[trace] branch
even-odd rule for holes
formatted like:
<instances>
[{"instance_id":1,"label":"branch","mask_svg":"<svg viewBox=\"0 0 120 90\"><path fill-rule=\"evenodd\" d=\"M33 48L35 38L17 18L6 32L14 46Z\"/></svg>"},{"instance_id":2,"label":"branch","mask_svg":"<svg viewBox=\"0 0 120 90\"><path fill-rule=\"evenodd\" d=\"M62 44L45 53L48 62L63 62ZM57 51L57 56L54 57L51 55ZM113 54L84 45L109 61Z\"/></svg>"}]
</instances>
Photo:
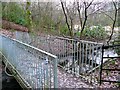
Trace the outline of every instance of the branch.
<instances>
[{"instance_id":1,"label":"branch","mask_svg":"<svg viewBox=\"0 0 120 90\"><path fill-rule=\"evenodd\" d=\"M90 7L90 6L93 2L95 0L92 0L88 5L86 8L86 9Z\"/></svg>"},{"instance_id":2,"label":"branch","mask_svg":"<svg viewBox=\"0 0 120 90\"><path fill-rule=\"evenodd\" d=\"M93 10L92 13L88 14L88 16L94 14L96 14L98 11L103 12L99 10L101 10L105 8L105 6L102 7L96 10Z\"/></svg>"},{"instance_id":3,"label":"branch","mask_svg":"<svg viewBox=\"0 0 120 90\"><path fill-rule=\"evenodd\" d=\"M63 0L60 0L62 7L63 12L65 17L67 26L71 37L72 36L73 36L71 31L70 26L68 22L68 18L66 13L65 10L64 5L62 1Z\"/></svg>"},{"instance_id":4,"label":"branch","mask_svg":"<svg viewBox=\"0 0 120 90\"><path fill-rule=\"evenodd\" d=\"M113 4L115 9L115 15L113 16L115 16L112 27L112 31L108 41L107 40L107 45L109 43L112 38L113 34L116 21L117 17L117 7L114 1L113 0Z\"/></svg>"},{"instance_id":5,"label":"branch","mask_svg":"<svg viewBox=\"0 0 120 90\"><path fill-rule=\"evenodd\" d=\"M103 13L107 16L114 22L114 19L109 15L104 12L101 11L101 13Z\"/></svg>"},{"instance_id":6,"label":"branch","mask_svg":"<svg viewBox=\"0 0 120 90\"><path fill-rule=\"evenodd\" d=\"M82 20L80 12L81 7L80 6L78 1L77 4L77 9L79 16L80 24L82 28Z\"/></svg>"},{"instance_id":7,"label":"branch","mask_svg":"<svg viewBox=\"0 0 120 90\"><path fill-rule=\"evenodd\" d=\"M87 11L90 6L94 0L92 0L88 5L88 7L86 3L87 2L83 2L85 7L85 12L84 16L85 18L83 24L81 28L80 37L81 38L83 32L87 21L88 16L87 15Z\"/></svg>"}]
</instances>

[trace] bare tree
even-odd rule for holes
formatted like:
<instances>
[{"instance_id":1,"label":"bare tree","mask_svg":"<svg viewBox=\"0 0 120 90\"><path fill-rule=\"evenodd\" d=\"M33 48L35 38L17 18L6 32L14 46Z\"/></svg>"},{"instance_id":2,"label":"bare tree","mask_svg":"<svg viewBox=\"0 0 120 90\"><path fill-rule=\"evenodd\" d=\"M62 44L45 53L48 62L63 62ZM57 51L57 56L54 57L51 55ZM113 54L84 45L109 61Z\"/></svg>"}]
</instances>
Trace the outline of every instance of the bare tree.
<instances>
[{"instance_id":1,"label":"bare tree","mask_svg":"<svg viewBox=\"0 0 120 90\"><path fill-rule=\"evenodd\" d=\"M71 10L67 8L65 4L64 4L62 0L59 1L61 1L61 5L63 10L66 21L66 23L68 27L69 33L70 31L70 36L74 37L73 36L73 27L74 23L73 22L74 18L72 17L75 17L77 13L75 12L78 12L79 21L80 21L81 30L80 37L81 37L86 24L88 17L88 10L89 8L92 4L94 0L93 0L89 2L85 1L81 2L78 0L79 1L74 1L73 4L73 9L71 9ZM70 19L70 23L69 21Z\"/></svg>"},{"instance_id":2,"label":"bare tree","mask_svg":"<svg viewBox=\"0 0 120 90\"><path fill-rule=\"evenodd\" d=\"M68 15L67 15L69 11L65 5L64 4L62 0L60 0L61 2L61 4L65 18L66 22L69 32L70 36L73 37L72 27L73 21L72 17L69 15L71 22L71 28L68 20Z\"/></svg>"},{"instance_id":3,"label":"bare tree","mask_svg":"<svg viewBox=\"0 0 120 90\"><path fill-rule=\"evenodd\" d=\"M115 10L114 17L113 19L110 15L106 14L104 15L107 15L110 19L111 17L111 19L113 22L112 27L112 31L110 36L107 42L107 45L109 43L112 38L114 30L115 25L116 23L118 10L117 5L118 2L112 1L114 8Z\"/></svg>"},{"instance_id":4,"label":"bare tree","mask_svg":"<svg viewBox=\"0 0 120 90\"><path fill-rule=\"evenodd\" d=\"M81 26L80 39L81 37L86 24L88 17L88 10L89 8L92 4L94 0L93 0L89 2L84 1L83 4L84 15L84 19L83 21L81 15L81 11L82 5L81 7L78 0L77 2L77 8L79 16L79 19Z\"/></svg>"}]
</instances>

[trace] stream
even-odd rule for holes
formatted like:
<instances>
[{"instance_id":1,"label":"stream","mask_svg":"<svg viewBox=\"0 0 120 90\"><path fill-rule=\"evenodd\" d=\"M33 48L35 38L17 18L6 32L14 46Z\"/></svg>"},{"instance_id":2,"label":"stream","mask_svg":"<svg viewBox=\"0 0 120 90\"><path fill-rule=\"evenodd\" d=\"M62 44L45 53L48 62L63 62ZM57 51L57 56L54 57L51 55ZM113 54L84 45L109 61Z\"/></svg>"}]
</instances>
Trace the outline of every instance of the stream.
<instances>
[{"instance_id":1,"label":"stream","mask_svg":"<svg viewBox=\"0 0 120 90\"><path fill-rule=\"evenodd\" d=\"M9 89L13 90L17 90L16 89L22 90L21 86L20 86L14 77L8 76L5 72L5 66L2 62L2 90L11 90ZM7 72L10 73L8 69L7 68Z\"/></svg>"}]
</instances>

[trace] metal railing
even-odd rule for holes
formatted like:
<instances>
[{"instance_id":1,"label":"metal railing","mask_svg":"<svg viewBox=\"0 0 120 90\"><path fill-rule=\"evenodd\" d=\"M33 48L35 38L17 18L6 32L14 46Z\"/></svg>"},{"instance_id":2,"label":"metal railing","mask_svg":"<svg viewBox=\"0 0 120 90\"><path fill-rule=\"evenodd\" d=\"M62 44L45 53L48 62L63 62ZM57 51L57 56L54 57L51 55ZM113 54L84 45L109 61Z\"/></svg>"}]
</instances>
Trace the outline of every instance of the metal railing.
<instances>
[{"instance_id":1,"label":"metal railing","mask_svg":"<svg viewBox=\"0 0 120 90\"><path fill-rule=\"evenodd\" d=\"M8 37L1 35L0 36L0 49L2 53L7 59L8 61L6 63L8 62L16 69L27 84L29 86L33 88L57 88L57 60L57 56L56 56L44 51L29 45L21 42L17 40L8 38Z\"/></svg>"},{"instance_id":2,"label":"metal railing","mask_svg":"<svg viewBox=\"0 0 120 90\"><path fill-rule=\"evenodd\" d=\"M102 57L102 46L103 44L95 42L81 40L66 38L61 37L57 37L53 39L55 40L53 41L56 41L55 45L56 45L59 45L53 48L51 48L51 53L52 53L58 56L58 63L60 67L61 67L68 72L69 72L77 76L80 76L85 79L89 82L97 82L99 78L98 76L96 77L97 72L99 75L101 61ZM56 51L56 47L57 49L59 51ZM50 45L50 46L54 46L54 45Z\"/></svg>"},{"instance_id":3,"label":"metal railing","mask_svg":"<svg viewBox=\"0 0 120 90\"><path fill-rule=\"evenodd\" d=\"M31 40L29 44L30 44L36 47L46 51L55 55L58 57L58 66L62 67L65 71L69 72L78 76L80 76L86 79L90 82L93 81L93 82L97 81L99 77L95 77L97 72L98 75L99 73L101 60L102 58L102 45L104 44L95 42L80 40L74 39L61 37L51 36L47 35L49 36L40 35L42 36L37 36L33 38L29 39ZM23 41L24 43L24 40ZM95 73L92 73L93 72Z\"/></svg>"},{"instance_id":4,"label":"metal railing","mask_svg":"<svg viewBox=\"0 0 120 90\"><path fill-rule=\"evenodd\" d=\"M120 60L120 54L117 54L117 53L120 53L120 44L116 44L116 45L108 45L108 46L105 46L103 45L103 47L102 47L102 60L101 60L101 67L100 67L100 86L102 84L102 82L110 82L110 83L120 83L120 79L119 76L118 76L118 79L117 76L115 75L116 77L114 77L114 80L111 80L112 78L110 79L107 78L107 79L104 78L103 80L103 71L106 71L107 74L107 71L109 71L109 74L110 74L111 71L116 71L116 73L118 73L118 75L119 75L120 69L119 67L116 68L116 67L112 67L112 68L109 66L106 65L106 67L103 65L104 64L103 61L104 61L104 59L111 59L109 61L111 60L113 62L117 61L117 59ZM103 56L104 55L104 52L107 48L108 50L114 50L114 53L116 53L115 55L110 55L109 54L107 56ZM109 75L105 76L108 77ZM118 52L116 53L116 51ZM115 64L112 64L115 65ZM111 66L113 66L111 65ZM120 41L119 41L120 42ZM105 73L105 72L104 72Z\"/></svg>"}]
</instances>

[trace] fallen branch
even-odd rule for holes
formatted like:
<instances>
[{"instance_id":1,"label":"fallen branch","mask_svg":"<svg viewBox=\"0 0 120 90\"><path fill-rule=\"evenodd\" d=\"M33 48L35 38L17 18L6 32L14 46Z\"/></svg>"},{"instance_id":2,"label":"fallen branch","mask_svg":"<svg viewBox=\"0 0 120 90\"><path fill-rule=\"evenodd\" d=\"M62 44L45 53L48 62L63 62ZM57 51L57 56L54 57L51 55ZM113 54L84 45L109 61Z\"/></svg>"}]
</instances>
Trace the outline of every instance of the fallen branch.
<instances>
[{"instance_id":1,"label":"fallen branch","mask_svg":"<svg viewBox=\"0 0 120 90\"><path fill-rule=\"evenodd\" d=\"M8 29L13 29L19 31L28 32L28 28L25 27L21 25L16 24L12 22L6 20L2 20L2 28L5 29L10 30Z\"/></svg>"}]
</instances>

